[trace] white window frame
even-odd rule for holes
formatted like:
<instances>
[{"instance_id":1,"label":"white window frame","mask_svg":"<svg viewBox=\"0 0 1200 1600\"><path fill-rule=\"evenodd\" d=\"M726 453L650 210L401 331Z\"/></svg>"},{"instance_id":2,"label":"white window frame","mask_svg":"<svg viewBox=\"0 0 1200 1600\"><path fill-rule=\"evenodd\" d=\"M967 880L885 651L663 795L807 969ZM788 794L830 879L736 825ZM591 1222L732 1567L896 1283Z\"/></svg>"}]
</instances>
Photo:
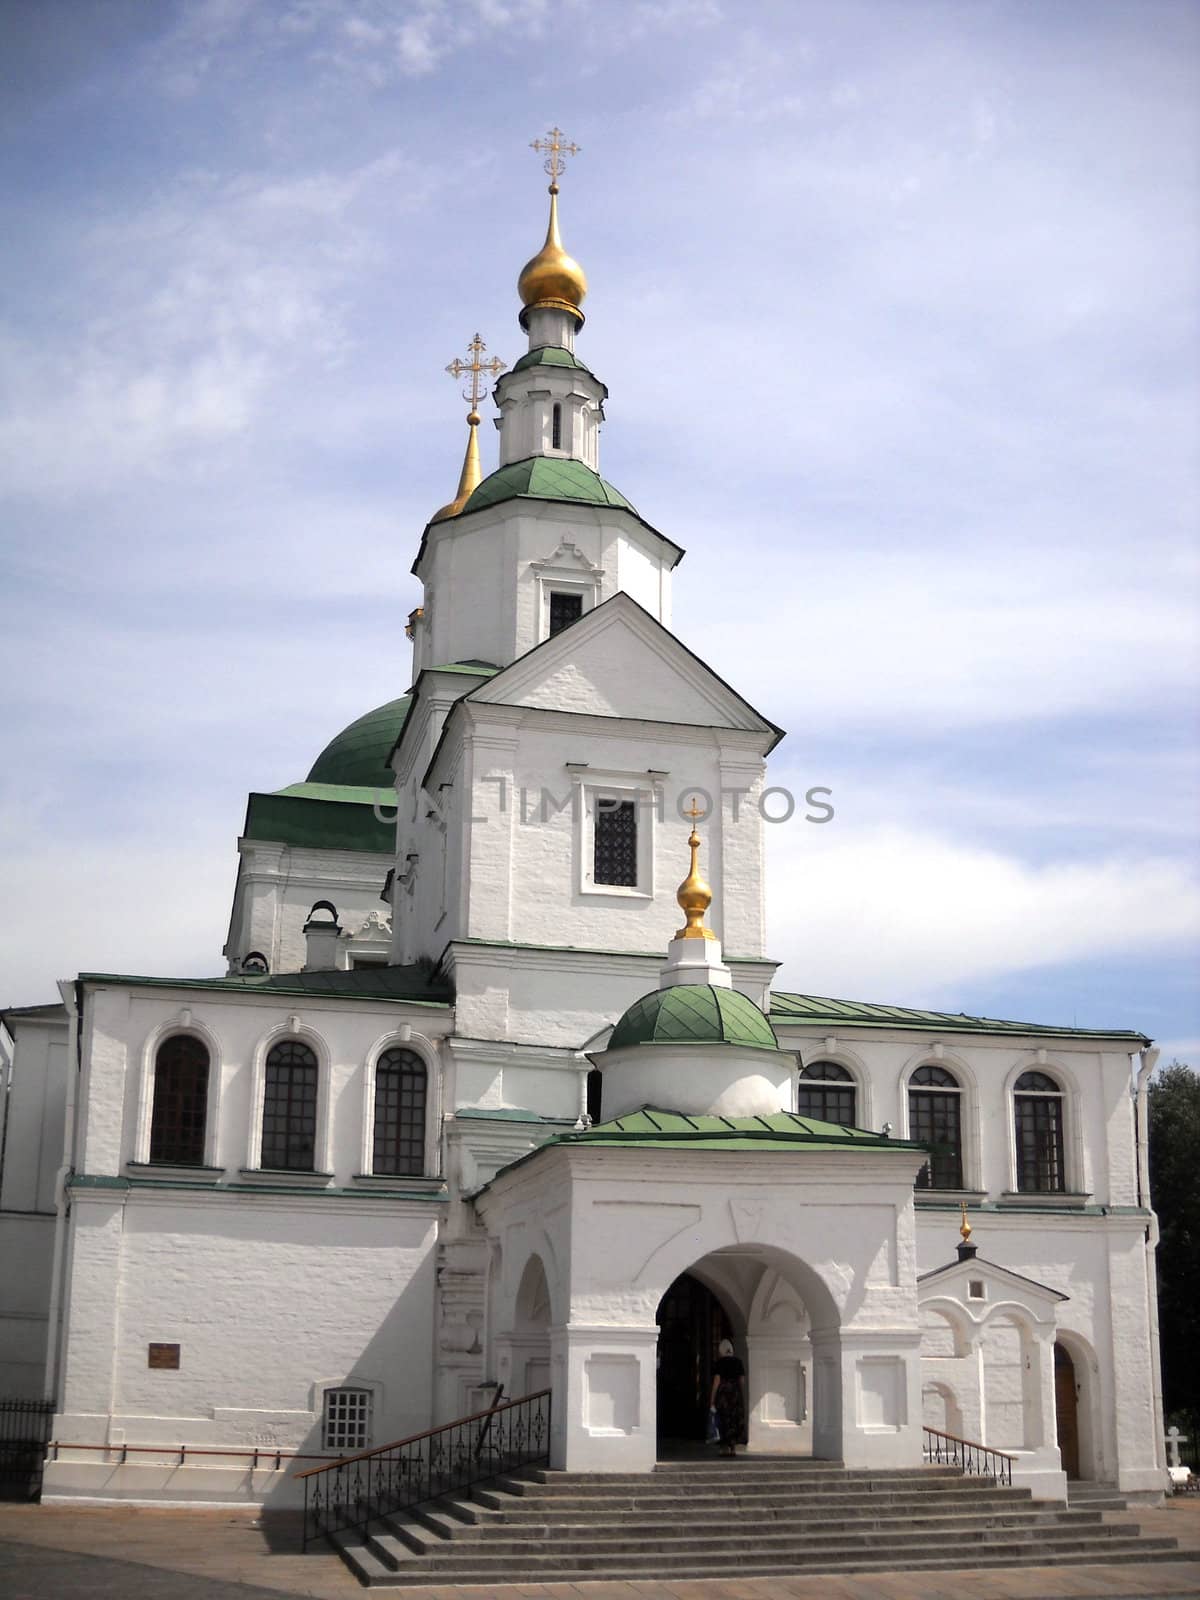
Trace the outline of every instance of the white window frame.
<instances>
[{"instance_id":1,"label":"white window frame","mask_svg":"<svg viewBox=\"0 0 1200 1600\"><path fill-rule=\"evenodd\" d=\"M318 1386L317 1399L319 1403L314 1409L318 1410L321 1432L321 1446L323 1451L334 1451L340 1454L352 1455L371 1448L377 1404L377 1384L347 1379L337 1383L326 1383ZM344 1395L365 1396L365 1422L364 1437L360 1440L345 1441L341 1445L330 1440L330 1419L329 1410L331 1396Z\"/></svg>"},{"instance_id":2,"label":"white window frame","mask_svg":"<svg viewBox=\"0 0 1200 1600\"><path fill-rule=\"evenodd\" d=\"M153 1029L147 1037L143 1047L137 1115L132 1161L136 1164L149 1165L158 1050L174 1034L186 1034L198 1038L209 1051L209 1065L203 1162L205 1167L217 1168L221 1087L221 1050L218 1038L208 1025L196 1018L191 1008L185 1007Z\"/></svg>"},{"instance_id":3,"label":"white window frame","mask_svg":"<svg viewBox=\"0 0 1200 1600\"><path fill-rule=\"evenodd\" d=\"M245 1171L288 1181L328 1181L332 1172L330 1094L331 1057L328 1045L323 1037L294 1014L260 1038L254 1053L250 1134ZM262 1168L261 1159L267 1058L273 1046L291 1040L306 1044L316 1054L318 1075L316 1126L314 1144L314 1169L289 1169L283 1172Z\"/></svg>"},{"instance_id":4,"label":"white window frame","mask_svg":"<svg viewBox=\"0 0 1200 1600\"><path fill-rule=\"evenodd\" d=\"M563 540L549 559L529 563L536 579L537 637L540 642L550 638L550 596L552 592L577 593L582 596L584 615L600 603L600 592L604 569L591 563L570 540Z\"/></svg>"},{"instance_id":5,"label":"white window frame","mask_svg":"<svg viewBox=\"0 0 1200 1600\"><path fill-rule=\"evenodd\" d=\"M425 1036L415 1034L407 1024L379 1040L372 1048L367 1058L364 1080L363 1120L360 1173L398 1184L417 1183L440 1177L440 1132L442 1121L442 1088L438 1054L435 1044ZM392 1048L409 1049L422 1060L426 1071L426 1089L423 1172L419 1175L374 1174L374 1138L376 1075L380 1058Z\"/></svg>"},{"instance_id":6,"label":"white window frame","mask_svg":"<svg viewBox=\"0 0 1200 1600\"><path fill-rule=\"evenodd\" d=\"M644 900L653 899L655 891L654 869L657 826L664 802L661 781L665 773L600 771L568 764L574 786L573 799L578 867L576 888L580 894L616 898ZM596 804L601 799L634 801L637 824L637 884L632 886L594 883L595 820Z\"/></svg>"}]
</instances>

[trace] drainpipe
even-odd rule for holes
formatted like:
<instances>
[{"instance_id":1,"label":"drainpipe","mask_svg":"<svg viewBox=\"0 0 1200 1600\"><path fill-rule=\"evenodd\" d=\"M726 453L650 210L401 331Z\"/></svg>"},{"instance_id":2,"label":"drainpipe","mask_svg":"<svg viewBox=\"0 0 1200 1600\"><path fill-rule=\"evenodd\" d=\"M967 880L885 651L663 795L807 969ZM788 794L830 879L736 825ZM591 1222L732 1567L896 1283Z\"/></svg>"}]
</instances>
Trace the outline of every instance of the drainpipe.
<instances>
[{"instance_id":1,"label":"drainpipe","mask_svg":"<svg viewBox=\"0 0 1200 1600\"><path fill-rule=\"evenodd\" d=\"M66 1256L66 1237L69 1207L67 1182L74 1166L75 1131L78 1087L82 1067L81 1046L83 999L82 985L77 981L62 981L57 986L69 1019L67 1079L62 1162L56 1174L55 1187L56 1217L48 1315L45 1379L45 1398L54 1402L61 1411L58 1388L61 1341L60 1319Z\"/></svg>"},{"instance_id":2,"label":"drainpipe","mask_svg":"<svg viewBox=\"0 0 1200 1600\"><path fill-rule=\"evenodd\" d=\"M1151 1365L1155 1463L1166 1475L1166 1457L1158 1308L1156 1252L1160 1236L1159 1223L1151 1205L1148 1146L1148 1083L1161 1053L1158 1048L1143 1048L1136 1078L1137 1179L1139 1204L1151 1211L1145 1237L1147 1306L1151 1338Z\"/></svg>"}]
</instances>

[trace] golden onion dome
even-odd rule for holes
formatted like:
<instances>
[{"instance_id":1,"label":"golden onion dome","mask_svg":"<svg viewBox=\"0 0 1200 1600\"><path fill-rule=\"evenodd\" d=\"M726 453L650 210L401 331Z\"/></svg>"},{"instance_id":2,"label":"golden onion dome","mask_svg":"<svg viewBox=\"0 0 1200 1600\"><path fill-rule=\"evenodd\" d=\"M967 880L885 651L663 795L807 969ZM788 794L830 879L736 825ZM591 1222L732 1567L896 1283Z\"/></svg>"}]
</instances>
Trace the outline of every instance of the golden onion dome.
<instances>
[{"instance_id":1,"label":"golden onion dome","mask_svg":"<svg viewBox=\"0 0 1200 1600\"><path fill-rule=\"evenodd\" d=\"M557 209L558 186L552 182L549 190L551 198L548 230L544 246L523 268L518 281L518 291L522 302L521 325L527 326L526 315L531 309L545 307L564 310L572 314L582 325L583 315L579 308L587 292L587 281L582 266L563 249L559 231Z\"/></svg>"},{"instance_id":2,"label":"golden onion dome","mask_svg":"<svg viewBox=\"0 0 1200 1600\"><path fill-rule=\"evenodd\" d=\"M691 853L691 863L688 875L680 885L675 898L685 913L685 926L676 932L675 939L701 938L713 941L717 936L704 924L704 916L713 899L712 889L700 873L698 862L700 839L695 826L695 819L700 814L694 800L692 810L685 814L693 816L693 828L688 841Z\"/></svg>"}]
</instances>

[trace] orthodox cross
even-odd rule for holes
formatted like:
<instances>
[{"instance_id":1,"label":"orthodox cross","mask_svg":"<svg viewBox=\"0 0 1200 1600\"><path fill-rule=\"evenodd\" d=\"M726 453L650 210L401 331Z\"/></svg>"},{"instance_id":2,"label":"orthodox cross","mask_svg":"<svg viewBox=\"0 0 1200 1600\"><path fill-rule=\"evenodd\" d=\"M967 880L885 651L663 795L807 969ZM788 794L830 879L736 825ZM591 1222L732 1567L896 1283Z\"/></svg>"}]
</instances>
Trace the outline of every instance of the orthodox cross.
<instances>
[{"instance_id":1,"label":"orthodox cross","mask_svg":"<svg viewBox=\"0 0 1200 1600\"><path fill-rule=\"evenodd\" d=\"M549 152L544 163L544 170L551 179L551 193L557 193L557 180L565 170L566 164L563 156L572 156L580 152L580 147L572 142L566 142L562 130L556 126L547 132L546 139L531 140L530 147L539 153Z\"/></svg>"},{"instance_id":2,"label":"orthodox cross","mask_svg":"<svg viewBox=\"0 0 1200 1600\"><path fill-rule=\"evenodd\" d=\"M479 401L483 398L486 388L482 375L487 374L494 378L505 369L505 363L497 357L486 361L482 358L487 347L477 332L468 346L468 353L471 359L467 361L456 358L445 368L446 372L458 380L465 373L470 373L470 388L463 390L463 397L470 402L472 413L477 411Z\"/></svg>"},{"instance_id":3,"label":"orthodox cross","mask_svg":"<svg viewBox=\"0 0 1200 1600\"><path fill-rule=\"evenodd\" d=\"M706 815L706 814L699 806L697 797L693 795L691 807L683 814L691 818L693 823L693 829L695 829L696 820Z\"/></svg>"}]
</instances>

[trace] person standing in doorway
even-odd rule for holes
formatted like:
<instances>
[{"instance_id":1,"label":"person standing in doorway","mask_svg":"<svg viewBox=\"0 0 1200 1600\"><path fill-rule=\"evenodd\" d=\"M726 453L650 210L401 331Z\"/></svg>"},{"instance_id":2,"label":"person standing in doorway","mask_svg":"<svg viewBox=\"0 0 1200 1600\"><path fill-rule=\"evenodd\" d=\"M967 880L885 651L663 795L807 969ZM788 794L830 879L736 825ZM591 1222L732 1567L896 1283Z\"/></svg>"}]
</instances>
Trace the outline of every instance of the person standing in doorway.
<instances>
[{"instance_id":1,"label":"person standing in doorway","mask_svg":"<svg viewBox=\"0 0 1200 1600\"><path fill-rule=\"evenodd\" d=\"M745 1398L745 1366L735 1354L730 1339L721 1339L719 1346L719 1355L715 1365L709 1406L716 1412L722 1456L734 1457L736 1453L736 1445L744 1438L746 1413Z\"/></svg>"}]
</instances>

